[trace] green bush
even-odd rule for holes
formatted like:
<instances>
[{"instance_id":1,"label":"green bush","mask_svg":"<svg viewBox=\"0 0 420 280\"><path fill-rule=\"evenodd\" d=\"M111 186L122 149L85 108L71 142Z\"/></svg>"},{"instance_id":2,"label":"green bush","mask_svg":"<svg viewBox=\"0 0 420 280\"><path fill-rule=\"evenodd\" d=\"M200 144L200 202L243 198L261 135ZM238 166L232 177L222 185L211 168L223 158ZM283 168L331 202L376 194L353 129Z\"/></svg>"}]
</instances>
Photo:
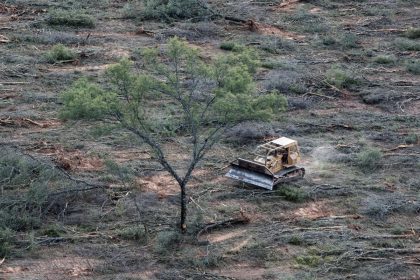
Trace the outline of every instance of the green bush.
<instances>
[{"instance_id":1,"label":"green bush","mask_svg":"<svg viewBox=\"0 0 420 280\"><path fill-rule=\"evenodd\" d=\"M63 235L66 231L62 228L60 227L56 224L50 224L52 225L48 225L42 232L42 235L45 235L49 237L59 237Z\"/></svg>"},{"instance_id":2,"label":"green bush","mask_svg":"<svg viewBox=\"0 0 420 280\"><path fill-rule=\"evenodd\" d=\"M295 258L295 260L298 264L307 266L312 267L316 267L320 265L322 260L321 257L313 255L310 255L306 256L299 256Z\"/></svg>"},{"instance_id":3,"label":"green bush","mask_svg":"<svg viewBox=\"0 0 420 280\"><path fill-rule=\"evenodd\" d=\"M289 241L288 239L288 244L289 244L293 245L298 246L306 245L307 243L302 237L294 235L295 236L290 237Z\"/></svg>"},{"instance_id":4,"label":"green bush","mask_svg":"<svg viewBox=\"0 0 420 280\"><path fill-rule=\"evenodd\" d=\"M404 36L411 39L416 39L420 38L420 28L409 28L409 29L405 31Z\"/></svg>"},{"instance_id":5,"label":"green bush","mask_svg":"<svg viewBox=\"0 0 420 280\"><path fill-rule=\"evenodd\" d=\"M331 46L337 44L337 40L332 36L326 36L322 38L322 41L323 45L327 46Z\"/></svg>"},{"instance_id":6,"label":"green bush","mask_svg":"<svg viewBox=\"0 0 420 280\"><path fill-rule=\"evenodd\" d=\"M73 51L61 44L58 44L54 46L53 45L52 49L45 54L45 58L48 63L54 63L62 61L68 61L76 59L76 55Z\"/></svg>"},{"instance_id":7,"label":"green bush","mask_svg":"<svg viewBox=\"0 0 420 280\"><path fill-rule=\"evenodd\" d=\"M358 36L352 33L345 33L340 39L340 44L343 48L347 49L354 48L358 47Z\"/></svg>"},{"instance_id":8,"label":"green bush","mask_svg":"<svg viewBox=\"0 0 420 280\"><path fill-rule=\"evenodd\" d=\"M306 200L307 199L307 195L301 190L297 188L288 187L284 186L280 186L277 192L279 195L284 196L284 199L288 201L295 202L302 202Z\"/></svg>"},{"instance_id":9,"label":"green bush","mask_svg":"<svg viewBox=\"0 0 420 280\"><path fill-rule=\"evenodd\" d=\"M380 162L383 156L382 152L379 149L375 148L367 148L357 154L357 159L356 157L358 167L365 172L368 172L376 169L380 166Z\"/></svg>"},{"instance_id":10,"label":"green bush","mask_svg":"<svg viewBox=\"0 0 420 280\"><path fill-rule=\"evenodd\" d=\"M224 50L229 51L239 52L244 50L244 46L241 45L237 43L230 41L224 41L226 42L222 42L220 46L220 49Z\"/></svg>"},{"instance_id":11,"label":"green bush","mask_svg":"<svg viewBox=\"0 0 420 280\"><path fill-rule=\"evenodd\" d=\"M117 231L117 235L122 238L128 240L133 240L139 242L143 244L147 242L148 238L147 233L144 227L142 226L131 226L133 227L128 227Z\"/></svg>"},{"instance_id":12,"label":"green bush","mask_svg":"<svg viewBox=\"0 0 420 280\"><path fill-rule=\"evenodd\" d=\"M405 51L420 51L420 42L404 38L399 38L394 41L394 45L400 50Z\"/></svg>"},{"instance_id":13,"label":"green bush","mask_svg":"<svg viewBox=\"0 0 420 280\"><path fill-rule=\"evenodd\" d=\"M208 12L201 4L199 0L145 0L144 18L149 19L160 19L169 20L173 18L176 19L186 19L203 16Z\"/></svg>"},{"instance_id":14,"label":"green bush","mask_svg":"<svg viewBox=\"0 0 420 280\"><path fill-rule=\"evenodd\" d=\"M405 139L405 143L408 144L417 144L419 140L418 135L414 134L410 134L406 136Z\"/></svg>"},{"instance_id":15,"label":"green bush","mask_svg":"<svg viewBox=\"0 0 420 280\"><path fill-rule=\"evenodd\" d=\"M14 234L10 229L6 228L0 228L0 258L4 258L10 255L11 251L12 251L14 238L13 239Z\"/></svg>"},{"instance_id":16,"label":"green bush","mask_svg":"<svg viewBox=\"0 0 420 280\"><path fill-rule=\"evenodd\" d=\"M64 119L98 119L108 113L112 110L117 98L116 94L105 91L96 84L90 82L86 79L80 79L73 84L71 88L64 92L61 97L64 107L59 116Z\"/></svg>"},{"instance_id":17,"label":"green bush","mask_svg":"<svg viewBox=\"0 0 420 280\"><path fill-rule=\"evenodd\" d=\"M339 88L348 88L352 86L352 85L356 85L360 83L359 82L353 75L353 74L338 67L338 66L334 66L326 72L326 81L330 84L335 86Z\"/></svg>"},{"instance_id":18,"label":"green bush","mask_svg":"<svg viewBox=\"0 0 420 280\"><path fill-rule=\"evenodd\" d=\"M95 28L95 21L93 17L85 13L81 10L70 10L72 11L57 9L50 12L46 22L50 25L65 26L78 27Z\"/></svg>"},{"instance_id":19,"label":"green bush","mask_svg":"<svg viewBox=\"0 0 420 280\"><path fill-rule=\"evenodd\" d=\"M420 75L420 60L411 60L406 63L406 67L407 71L411 73L416 75Z\"/></svg>"},{"instance_id":20,"label":"green bush","mask_svg":"<svg viewBox=\"0 0 420 280\"><path fill-rule=\"evenodd\" d=\"M394 64L396 60L397 59L393 56L387 55L379 55L373 59L374 62L380 64Z\"/></svg>"}]
</instances>

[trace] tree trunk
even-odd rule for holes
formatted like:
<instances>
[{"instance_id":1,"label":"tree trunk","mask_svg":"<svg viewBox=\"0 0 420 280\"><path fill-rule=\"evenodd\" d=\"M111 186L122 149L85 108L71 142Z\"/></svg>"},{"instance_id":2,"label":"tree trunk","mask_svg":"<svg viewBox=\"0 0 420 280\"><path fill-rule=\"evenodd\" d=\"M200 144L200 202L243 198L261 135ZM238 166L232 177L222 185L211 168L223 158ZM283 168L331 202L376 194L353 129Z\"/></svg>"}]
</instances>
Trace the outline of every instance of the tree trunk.
<instances>
[{"instance_id":1,"label":"tree trunk","mask_svg":"<svg viewBox=\"0 0 420 280\"><path fill-rule=\"evenodd\" d=\"M181 217L180 226L182 231L185 231L187 227L186 225L187 207L186 187L186 183L182 182L184 183L180 184L181 190Z\"/></svg>"}]
</instances>

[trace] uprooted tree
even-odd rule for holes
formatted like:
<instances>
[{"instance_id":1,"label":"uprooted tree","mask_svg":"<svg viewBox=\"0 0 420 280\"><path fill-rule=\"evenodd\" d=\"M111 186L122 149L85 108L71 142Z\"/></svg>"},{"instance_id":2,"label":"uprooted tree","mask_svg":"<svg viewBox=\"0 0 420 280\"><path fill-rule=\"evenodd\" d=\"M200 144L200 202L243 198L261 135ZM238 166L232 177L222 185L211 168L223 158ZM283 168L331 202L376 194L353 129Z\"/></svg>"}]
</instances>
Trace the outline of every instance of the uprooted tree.
<instances>
[{"instance_id":1,"label":"uprooted tree","mask_svg":"<svg viewBox=\"0 0 420 280\"><path fill-rule=\"evenodd\" d=\"M64 106L62 112L62 118L75 119L85 119L89 118L116 121L124 128L135 135L150 148L156 159L162 166L179 184L181 196L181 211L180 228L186 230L187 200L187 186L198 163L222 136L226 131L242 121L251 120L271 120L275 114L284 110L286 106L285 98L277 92L257 93L253 77L257 70L259 62L256 53L251 49L246 49L239 53L222 56L210 61L201 59L199 50L191 47L187 43L175 37L169 40L168 44L163 50L147 48L141 52L142 67L137 67L137 71L133 71L133 63L126 58L108 69L105 74L106 85L102 85L83 79L77 81L62 95ZM168 159L168 153L164 147L165 140L169 137L177 137L185 140L189 156L188 163L173 162Z\"/></svg>"}]
</instances>

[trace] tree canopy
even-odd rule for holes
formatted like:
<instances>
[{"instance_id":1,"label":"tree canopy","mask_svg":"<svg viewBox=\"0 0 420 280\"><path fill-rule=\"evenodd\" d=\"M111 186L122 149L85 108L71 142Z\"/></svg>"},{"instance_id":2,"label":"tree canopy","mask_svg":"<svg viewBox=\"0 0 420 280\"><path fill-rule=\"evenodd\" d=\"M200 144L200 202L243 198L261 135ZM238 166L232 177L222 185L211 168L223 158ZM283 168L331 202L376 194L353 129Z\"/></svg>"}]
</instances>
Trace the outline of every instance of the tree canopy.
<instances>
[{"instance_id":1,"label":"tree canopy","mask_svg":"<svg viewBox=\"0 0 420 280\"><path fill-rule=\"evenodd\" d=\"M160 164L175 178L183 192L181 200L185 200L185 188L196 165L229 128L243 121L250 120L270 120L275 114L284 110L286 106L286 99L277 92L256 93L256 85L253 77L259 65L258 55L251 49L245 49L241 52L222 56L214 59L202 58L199 50L190 46L186 42L174 36L165 49L147 48L141 51L141 62L136 72L132 62L126 58L108 68L105 74L106 83L102 85L84 78L75 82L62 96L64 106L60 116L70 119L112 119L119 122L122 126L135 134L151 148ZM172 163L167 160L167 156L161 144L163 138L173 136L183 136L189 139L191 159L182 171L176 169Z\"/></svg>"}]
</instances>

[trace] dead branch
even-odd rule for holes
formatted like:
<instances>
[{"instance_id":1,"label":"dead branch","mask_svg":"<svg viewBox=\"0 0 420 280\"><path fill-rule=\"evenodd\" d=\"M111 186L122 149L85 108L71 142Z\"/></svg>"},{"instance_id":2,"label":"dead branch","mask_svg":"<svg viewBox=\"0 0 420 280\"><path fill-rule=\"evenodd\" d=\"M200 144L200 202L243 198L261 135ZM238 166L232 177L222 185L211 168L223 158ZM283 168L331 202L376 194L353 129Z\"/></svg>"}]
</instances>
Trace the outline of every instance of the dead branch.
<instances>
[{"instance_id":1,"label":"dead branch","mask_svg":"<svg viewBox=\"0 0 420 280\"><path fill-rule=\"evenodd\" d=\"M0 43L9 43L10 41L10 39L3 35L0 35Z\"/></svg>"},{"instance_id":2,"label":"dead branch","mask_svg":"<svg viewBox=\"0 0 420 280\"><path fill-rule=\"evenodd\" d=\"M157 33L149 30L145 30L144 27L140 27L135 33L137 35L144 35L152 37L154 37L156 34Z\"/></svg>"},{"instance_id":3,"label":"dead branch","mask_svg":"<svg viewBox=\"0 0 420 280\"><path fill-rule=\"evenodd\" d=\"M415 146L412 144L408 145L406 144L402 144L400 145L399 145L396 147L390 149L384 150L384 152L388 152L393 151L400 149L402 149L411 147Z\"/></svg>"},{"instance_id":4,"label":"dead branch","mask_svg":"<svg viewBox=\"0 0 420 280\"><path fill-rule=\"evenodd\" d=\"M402 153L386 153L388 154L384 154L384 156L411 156L420 157L420 153L410 153L406 154Z\"/></svg>"},{"instance_id":5,"label":"dead branch","mask_svg":"<svg viewBox=\"0 0 420 280\"><path fill-rule=\"evenodd\" d=\"M28 82L12 82L2 81L1 83L0 81L0 86L5 85L11 85L26 84L31 84Z\"/></svg>"},{"instance_id":6,"label":"dead branch","mask_svg":"<svg viewBox=\"0 0 420 280\"><path fill-rule=\"evenodd\" d=\"M312 92L308 92L306 93L302 96L311 95L317 96L329 99L335 99L335 97L329 96L328 96L321 94Z\"/></svg>"},{"instance_id":7,"label":"dead branch","mask_svg":"<svg viewBox=\"0 0 420 280\"><path fill-rule=\"evenodd\" d=\"M316 227L312 228L308 227L309 228L300 227L285 229L280 231L280 233L290 232L301 231L321 231L342 230L347 228L344 226L327 226L325 227Z\"/></svg>"},{"instance_id":8,"label":"dead branch","mask_svg":"<svg viewBox=\"0 0 420 280\"><path fill-rule=\"evenodd\" d=\"M76 183L77 184L81 185L88 186L88 188L68 189L62 190L54 193L50 193L49 196L55 196L60 195L66 193L80 192L92 190L101 188L102 189L110 187L107 185L98 184L86 181L72 177L70 174L58 166L53 164L48 163L42 160L24 152L16 146L12 144L4 143L0 143L1 145L8 146L13 149L39 163L40 164L45 165L51 168L56 170L69 180Z\"/></svg>"},{"instance_id":9,"label":"dead branch","mask_svg":"<svg viewBox=\"0 0 420 280\"><path fill-rule=\"evenodd\" d=\"M32 120L28 118L24 118L23 120L30 123L31 124L41 127L45 127L47 125L43 124L42 124L38 122Z\"/></svg>"},{"instance_id":10,"label":"dead branch","mask_svg":"<svg viewBox=\"0 0 420 280\"><path fill-rule=\"evenodd\" d=\"M404 239L417 238L418 236L419 235L411 234L406 234L402 235L371 235L359 236L352 238L355 239L369 240L372 239Z\"/></svg>"},{"instance_id":11,"label":"dead branch","mask_svg":"<svg viewBox=\"0 0 420 280\"><path fill-rule=\"evenodd\" d=\"M343 90L340 89L324 80L323 83L335 91L342 94L343 96L347 96L350 94L347 91Z\"/></svg>"},{"instance_id":12,"label":"dead branch","mask_svg":"<svg viewBox=\"0 0 420 280\"><path fill-rule=\"evenodd\" d=\"M203 234L218 229L229 227L231 227L235 225L242 225L247 224L250 222L250 218L241 213L241 217L228 220L220 222L207 224L206 226L197 233L197 239Z\"/></svg>"}]
</instances>

